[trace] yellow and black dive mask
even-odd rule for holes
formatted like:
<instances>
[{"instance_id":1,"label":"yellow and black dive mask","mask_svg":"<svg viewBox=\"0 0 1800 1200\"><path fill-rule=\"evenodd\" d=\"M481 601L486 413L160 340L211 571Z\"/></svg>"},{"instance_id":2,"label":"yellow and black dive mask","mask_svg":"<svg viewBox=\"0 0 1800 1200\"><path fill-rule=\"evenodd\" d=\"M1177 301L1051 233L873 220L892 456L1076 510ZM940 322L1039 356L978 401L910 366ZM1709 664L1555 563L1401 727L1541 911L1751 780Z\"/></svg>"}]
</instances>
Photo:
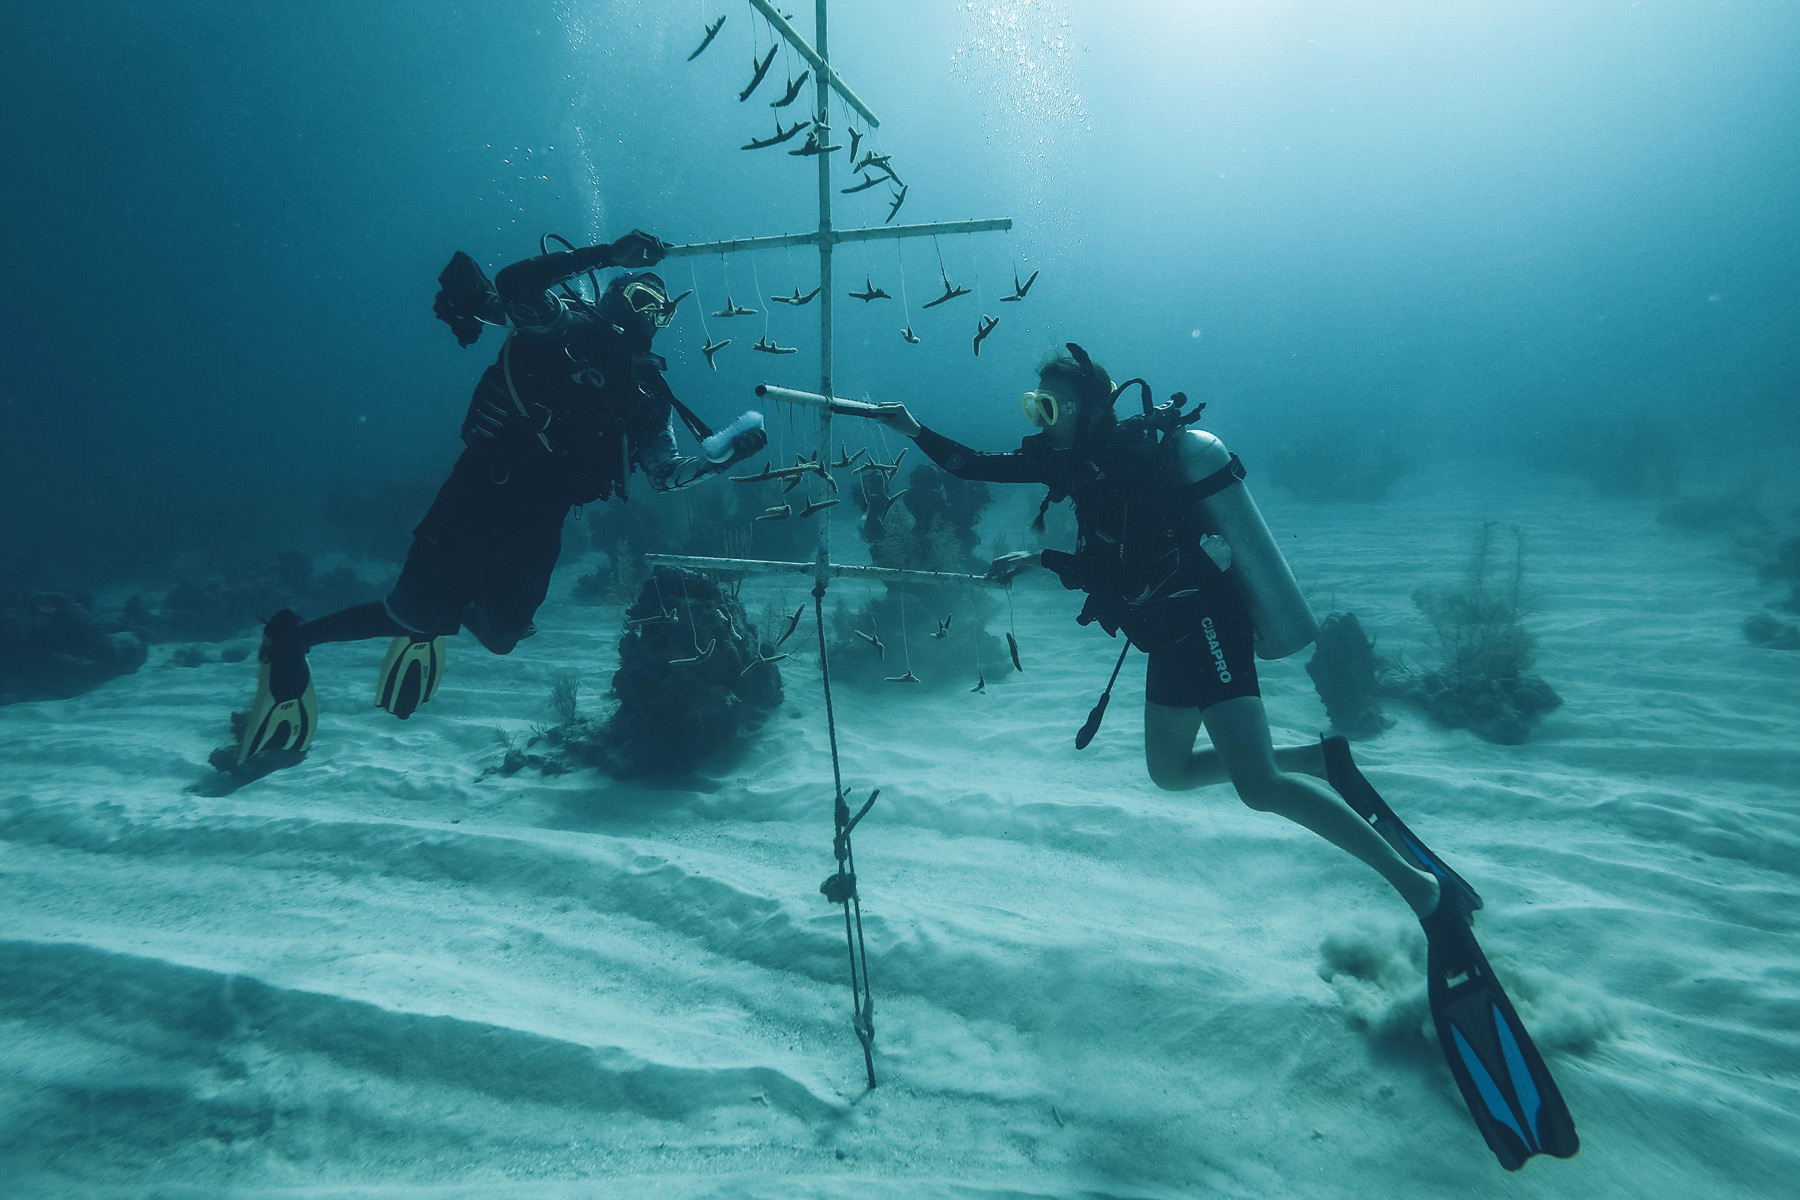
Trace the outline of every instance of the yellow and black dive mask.
<instances>
[{"instance_id":1,"label":"yellow and black dive mask","mask_svg":"<svg viewBox=\"0 0 1800 1200\"><path fill-rule=\"evenodd\" d=\"M623 301L632 312L651 321L657 329L667 328L672 321L676 307L662 287L649 279L639 278L624 285L621 294Z\"/></svg>"},{"instance_id":2,"label":"yellow and black dive mask","mask_svg":"<svg viewBox=\"0 0 1800 1200\"><path fill-rule=\"evenodd\" d=\"M1047 428L1056 424L1065 412L1064 405L1055 394L1040 389L1022 393L1022 406L1025 414L1032 423L1040 428Z\"/></svg>"}]
</instances>

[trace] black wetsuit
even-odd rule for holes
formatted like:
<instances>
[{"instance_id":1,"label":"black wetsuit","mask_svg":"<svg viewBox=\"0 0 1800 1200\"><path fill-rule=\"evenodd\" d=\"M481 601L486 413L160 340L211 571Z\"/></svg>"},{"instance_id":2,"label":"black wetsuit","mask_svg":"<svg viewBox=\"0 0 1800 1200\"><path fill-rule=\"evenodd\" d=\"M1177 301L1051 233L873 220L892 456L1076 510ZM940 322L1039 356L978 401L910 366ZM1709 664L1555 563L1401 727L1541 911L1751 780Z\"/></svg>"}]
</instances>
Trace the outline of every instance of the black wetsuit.
<instances>
[{"instance_id":1,"label":"black wetsuit","mask_svg":"<svg viewBox=\"0 0 1800 1200\"><path fill-rule=\"evenodd\" d=\"M648 322L612 323L592 306L564 299L550 289L589 267L606 265L603 247L549 254L513 264L497 274L495 299L482 319L511 326L504 348L476 386L461 432L466 447L420 525L398 582L386 602L387 615L413 632L448 635L465 625L491 650L503 654L531 632L560 550L562 525L569 508L624 494L631 469L643 470L654 490L668 490L693 482L703 473L675 452L670 395L661 358L651 352Z\"/></svg>"},{"instance_id":2,"label":"black wetsuit","mask_svg":"<svg viewBox=\"0 0 1800 1200\"><path fill-rule=\"evenodd\" d=\"M1079 623L1099 623L1110 635L1121 631L1149 655L1146 697L1156 704L1203 709L1226 699L1260 695L1253 651L1254 626L1244 601L1200 542L1211 531L1198 524L1196 501L1238 482L1243 474L1238 462L1197 483L1186 480L1170 448L1127 421L1096 431L1079 450L1056 450L1045 433L1026 438L1016 452L979 452L923 427L915 439L922 451L950 473L965 479L1047 485L1053 500L1074 499L1079 533L1074 554L1048 550L1042 560L1068 587L1088 593Z\"/></svg>"}]
</instances>

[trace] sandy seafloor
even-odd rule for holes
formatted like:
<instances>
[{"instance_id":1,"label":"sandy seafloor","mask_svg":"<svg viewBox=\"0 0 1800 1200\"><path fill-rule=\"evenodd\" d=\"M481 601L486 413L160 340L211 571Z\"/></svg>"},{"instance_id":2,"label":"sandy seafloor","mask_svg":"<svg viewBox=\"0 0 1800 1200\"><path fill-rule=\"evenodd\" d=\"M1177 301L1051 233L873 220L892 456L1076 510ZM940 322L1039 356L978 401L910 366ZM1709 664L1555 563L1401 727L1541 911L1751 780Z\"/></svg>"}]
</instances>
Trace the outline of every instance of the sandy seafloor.
<instances>
[{"instance_id":1,"label":"sandy seafloor","mask_svg":"<svg viewBox=\"0 0 1800 1200\"><path fill-rule=\"evenodd\" d=\"M1350 607L1388 648L1422 653L1414 587L1455 582L1482 517L1526 529L1542 673L1567 700L1523 747L1494 746L1407 713L1358 755L1395 807L1486 895L1477 930L1560 1081L1585 1141L1580 1157L1503 1173L1478 1137L1426 1025L1420 930L1374 875L1299 829L1242 807L1228 789L1159 793L1141 768L1141 656L1133 656L1097 743L1078 755L1071 738L1103 683L1115 644L1072 623L1076 596L1022 583L1015 610L1027 671L975 693L838 691L848 784L883 796L856 839L877 1006L879 1090L867 1093L849 1011L842 915L816 892L830 868L830 788L816 655L787 662L788 703L742 753L681 786L620 784L594 774L493 776L497 733L548 721L547 680L574 668L593 709L616 661L619 609L574 606L565 563L532 640L503 660L456 638L442 694L404 725L369 706L379 646L324 647L313 655L324 728L309 760L221 798L190 794L231 708L248 700L252 663L175 668L161 646L142 670L72 701L0 708L0 1172L7 1195L680 1197L1185 1196L1745 1197L1793 1195L1800 1164L1800 656L1749 647L1740 624L1766 594L1724 543L1658 527L1648 508L1546 480L1478 496L1414 482L1389 504L1328 509L1261 497L1319 608ZM1263 669L1277 741L1310 740L1325 721L1299 657Z\"/></svg>"}]
</instances>

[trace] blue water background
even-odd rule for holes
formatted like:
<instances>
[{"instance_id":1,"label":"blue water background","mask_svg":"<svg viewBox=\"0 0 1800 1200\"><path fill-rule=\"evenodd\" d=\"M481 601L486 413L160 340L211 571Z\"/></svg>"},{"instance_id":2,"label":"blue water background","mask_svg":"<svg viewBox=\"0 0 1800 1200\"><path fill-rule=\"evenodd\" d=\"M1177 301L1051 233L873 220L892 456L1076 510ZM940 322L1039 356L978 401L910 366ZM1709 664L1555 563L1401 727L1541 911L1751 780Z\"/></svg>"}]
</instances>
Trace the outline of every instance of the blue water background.
<instances>
[{"instance_id":1,"label":"blue water background","mask_svg":"<svg viewBox=\"0 0 1800 1200\"><path fill-rule=\"evenodd\" d=\"M1026 432L1015 401L1034 364L1066 338L1082 341L1109 367L1209 401L1211 423L1251 460L1298 429L1347 427L1404 444L1416 457L1526 462L1637 426L1678 442L1696 466L1792 453L1800 437L1795 331L1800 330L1800 7L1780 2L1293 3L840 3L830 32L834 62L883 119L878 141L911 187L900 221L1012 216L1012 233L841 249L839 293L871 277L898 297L901 261L919 347L900 341L900 305L839 299L838 391L906 401L952 434L999 448ZM21 583L124 578L206 545L316 539L320 495L334 477L402 478L445 470L468 391L498 342L462 351L430 314L436 273L459 247L493 270L531 252L546 229L583 241L642 226L676 242L807 229L817 197L809 161L736 147L767 130L787 62L744 104L755 22L743 3L152 3L72 0L0 12L0 271L0 566ZM772 312L769 335L804 352L782 360L746 353L763 320L711 324L739 339L710 373L697 353L702 326L691 300L664 348L678 392L718 422L746 407L757 380L817 385L815 308ZM801 250L692 263L707 308L816 283L816 260ZM880 223L887 189L839 198L839 225ZM938 249L949 276L981 293L927 313L918 306L939 289ZM1015 270L1044 271L1027 304L999 305ZM979 360L969 350L978 309L1004 318ZM715 45L690 65L703 20L730 14Z\"/></svg>"}]
</instances>

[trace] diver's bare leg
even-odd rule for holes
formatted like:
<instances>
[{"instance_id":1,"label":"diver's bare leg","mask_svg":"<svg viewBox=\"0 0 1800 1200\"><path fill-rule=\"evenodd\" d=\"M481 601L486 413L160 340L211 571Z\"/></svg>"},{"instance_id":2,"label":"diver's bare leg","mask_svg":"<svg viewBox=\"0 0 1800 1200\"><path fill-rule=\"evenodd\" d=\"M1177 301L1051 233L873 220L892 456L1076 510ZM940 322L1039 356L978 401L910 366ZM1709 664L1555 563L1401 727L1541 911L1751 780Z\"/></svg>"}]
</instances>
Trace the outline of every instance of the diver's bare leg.
<instances>
[{"instance_id":1,"label":"diver's bare leg","mask_svg":"<svg viewBox=\"0 0 1800 1200\"><path fill-rule=\"evenodd\" d=\"M1146 701L1144 722L1146 764L1152 781L1165 790L1186 790L1229 782L1231 777L1223 761L1214 749L1195 749L1195 743L1202 721L1199 708L1167 706ZM1273 750L1275 765L1281 772L1305 774L1324 779L1326 771L1322 748L1318 743Z\"/></svg>"},{"instance_id":2,"label":"diver's bare leg","mask_svg":"<svg viewBox=\"0 0 1800 1200\"><path fill-rule=\"evenodd\" d=\"M1276 813L1308 829L1361 860L1382 875L1420 916L1428 915L1437 905L1439 888L1436 878L1407 864L1379 834L1327 786L1302 775L1284 773L1278 766L1261 697L1242 697L1215 704L1200 714L1205 728L1241 799L1251 809Z\"/></svg>"}]
</instances>

